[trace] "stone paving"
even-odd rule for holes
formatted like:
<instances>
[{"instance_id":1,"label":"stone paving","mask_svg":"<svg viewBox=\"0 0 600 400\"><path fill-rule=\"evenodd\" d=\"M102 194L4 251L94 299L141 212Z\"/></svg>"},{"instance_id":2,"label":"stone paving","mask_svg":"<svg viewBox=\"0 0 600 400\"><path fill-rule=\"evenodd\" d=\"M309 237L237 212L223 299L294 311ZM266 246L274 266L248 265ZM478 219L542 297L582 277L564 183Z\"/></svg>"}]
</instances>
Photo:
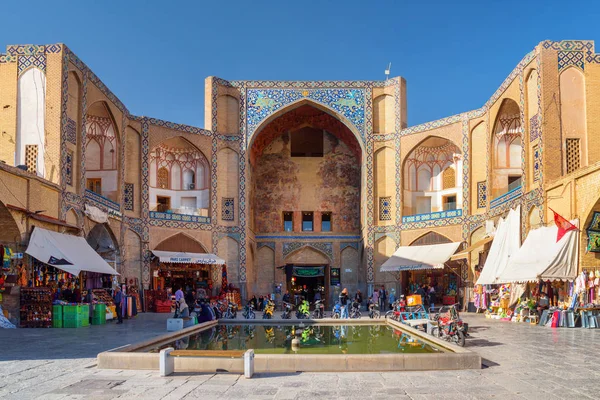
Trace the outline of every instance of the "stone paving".
<instances>
[{"instance_id":1,"label":"stone paving","mask_svg":"<svg viewBox=\"0 0 600 400\"><path fill-rule=\"evenodd\" d=\"M120 325L110 324L79 329L34 329L0 330L0 398L13 399L181 399L205 398L240 399L294 399L317 398L322 399L347 398L368 399L372 398L415 399L600 399L600 330L574 329L553 329L486 319L480 315L464 314L473 336L467 340L468 347L482 356L486 366L483 370L414 372L259 374L249 380L235 374L179 374L161 379L155 371L97 370L95 356L101 351L141 341L164 333L166 314L143 314Z\"/></svg>"}]
</instances>

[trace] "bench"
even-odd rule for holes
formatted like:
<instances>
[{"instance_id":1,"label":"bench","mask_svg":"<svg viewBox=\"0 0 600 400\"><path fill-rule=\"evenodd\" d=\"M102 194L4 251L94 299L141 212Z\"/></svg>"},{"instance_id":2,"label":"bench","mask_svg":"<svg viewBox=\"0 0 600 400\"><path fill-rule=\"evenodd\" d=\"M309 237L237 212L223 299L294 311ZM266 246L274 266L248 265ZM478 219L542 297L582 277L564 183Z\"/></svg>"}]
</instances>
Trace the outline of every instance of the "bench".
<instances>
[{"instance_id":1,"label":"bench","mask_svg":"<svg viewBox=\"0 0 600 400\"><path fill-rule=\"evenodd\" d=\"M168 376L174 373L175 366L174 357L193 357L200 358L204 357L219 358L244 358L244 376L247 378L251 378L254 373L254 350L186 350L176 350L171 347L160 350L159 359L159 363L160 377Z\"/></svg>"}]
</instances>

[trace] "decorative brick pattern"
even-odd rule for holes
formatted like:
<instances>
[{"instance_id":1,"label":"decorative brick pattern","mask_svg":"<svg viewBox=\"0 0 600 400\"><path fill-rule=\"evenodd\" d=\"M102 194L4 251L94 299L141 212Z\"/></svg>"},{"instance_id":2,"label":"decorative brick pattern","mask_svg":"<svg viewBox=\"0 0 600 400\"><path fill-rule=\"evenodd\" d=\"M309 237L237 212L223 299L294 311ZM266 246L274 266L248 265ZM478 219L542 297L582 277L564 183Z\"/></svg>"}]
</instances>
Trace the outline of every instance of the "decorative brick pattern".
<instances>
[{"instance_id":1,"label":"decorative brick pattern","mask_svg":"<svg viewBox=\"0 0 600 400\"><path fill-rule=\"evenodd\" d=\"M222 198L221 217L222 221L234 221L234 205L235 203L234 198Z\"/></svg>"},{"instance_id":2,"label":"decorative brick pattern","mask_svg":"<svg viewBox=\"0 0 600 400\"><path fill-rule=\"evenodd\" d=\"M477 197L478 201L477 208L486 208L487 204L487 185L486 181L480 181L482 182L477 182Z\"/></svg>"},{"instance_id":3,"label":"decorative brick pattern","mask_svg":"<svg viewBox=\"0 0 600 400\"><path fill-rule=\"evenodd\" d=\"M384 197L380 197L379 200L379 220L382 221L390 221L391 219L391 196L388 196Z\"/></svg>"},{"instance_id":4,"label":"decorative brick pattern","mask_svg":"<svg viewBox=\"0 0 600 400\"><path fill-rule=\"evenodd\" d=\"M567 174L571 173L579 169L580 165L580 140L577 138L567 138L566 141L566 170Z\"/></svg>"},{"instance_id":5,"label":"decorative brick pattern","mask_svg":"<svg viewBox=\"0 0 600 400\"><path fill-rule=\"evenodd\" d=\"M46 73L46 54L42 53L34 55L22 55L18 57L18 72L19 76L23 74L26 71L31 68L37 68Z\"/></svg>"},{"instance_id":6,"label":"decorative brick pattern","mask_svg":"<svg viewBox=\"0 0 600 400\"><path fill-rule=\"evenodd\" d=\"M125 210L132 211L134 210L134 184L132 183L125 183L124 185L123 198L123 206Z\"/></svg>"},{"instance_id":7,"label":"decorative brick pattern","mask_svg":"<svg viewBox=\"0 0 600 400\"><path fill-rule=\"evenodd\" d=\"M38 145L25 145L25 164L27 167L27 171L31 173L37 173L38 150Z\"/></svg>"}]
</instances>

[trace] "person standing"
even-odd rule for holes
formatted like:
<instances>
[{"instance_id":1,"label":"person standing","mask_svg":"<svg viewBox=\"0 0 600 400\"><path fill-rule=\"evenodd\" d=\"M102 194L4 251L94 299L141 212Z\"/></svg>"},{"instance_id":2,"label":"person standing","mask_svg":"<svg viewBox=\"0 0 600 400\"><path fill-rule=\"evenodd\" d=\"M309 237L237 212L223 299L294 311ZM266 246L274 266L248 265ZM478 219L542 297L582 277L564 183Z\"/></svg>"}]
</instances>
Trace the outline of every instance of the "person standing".
<instances>
[{"instance_id":1,"label":"person standing","mask_svg":"<svg viewBox=\"0 0 600 400\"><path fill-rule=\"evenodd\" d=\"M435 307L435 300L436 294L434 286L432 285L429 289L429 294L428 292L429 300L429 305L430 309L434 309Z\"/></svg>"},{"instance_id":2,"label":"person standing","mask_svg":"<svg viewBox=\"0 0 600 400\"><path fill-rule=\"evenodd\" d=\"M181 298L182 300L184 297L184 293L181 287L179 287L175 294L175 299L178 303L179 302Z\"/></svg>"},{"instance_id":3,"label":"person standing","mask_svg":"<svg viewBox=\"0 0 600 400\"><path fill-rule=\"evenodd\" d=\"M348 296L348 292L346 288L344 288L340 294L339 296L339 300L341 308L341 318L349 318L348 308L348 304L347 304L349 300Z\"/></svg>"},{"instance_id":4,"label":"person standing","mask_svg":"<svg viewBox=\"0 0 600 400\"><path fill-rule=\"evenodd\" d=\"M389 297L388 305L390 309L393 309L393 304L395 303L396 299L395 292L395 288L392 288L390 292Z\"/></svg>"},{"instance_id":5,"label":"person standing","mask_svg":"<svg viewBox=\"0 0 600 400\"><path fill-rule=\"evenodd\" d=\"M121 324L123 323L122 314L122 310L121 306L122 300L122 294L121 289L118 285L115 287L113 300L115 304L118 321L117 324Z\"/></svg>"},{"instance_id":6,"label":"person standing","mask_svg":"<svg viewBox=\"0 0 600 400\"><path fill-rule=\"evenodd\" d=\"M359 308L359 310L362 305L362 301L363 301L362 295L360 290L357 290L357 291L354 298L356 303L358 304Z\"/></svg>"},{"instance_id":7,"label":"person standing","mask_svg":"<svg viewBox=\"0 0 600 400\"><path fill-rule=\"evenodd\" d=\"M384 312L386 308L385 307L387 295L384 284L383 286L382 284L379 295L379 300L380 304L379 304L381 312Z\"/></svg>"},{"instance_id":8,"label":"person standing","mask_svg":"<svg viewBox=\"0 0 600 400\"><path fill-rule=\"evenodd\" d=\"M378 307L379 307L379 291L375 289L371 297L372 303ZM381 311L383 311L382 309Z\"/></svg>"}]
</instances>

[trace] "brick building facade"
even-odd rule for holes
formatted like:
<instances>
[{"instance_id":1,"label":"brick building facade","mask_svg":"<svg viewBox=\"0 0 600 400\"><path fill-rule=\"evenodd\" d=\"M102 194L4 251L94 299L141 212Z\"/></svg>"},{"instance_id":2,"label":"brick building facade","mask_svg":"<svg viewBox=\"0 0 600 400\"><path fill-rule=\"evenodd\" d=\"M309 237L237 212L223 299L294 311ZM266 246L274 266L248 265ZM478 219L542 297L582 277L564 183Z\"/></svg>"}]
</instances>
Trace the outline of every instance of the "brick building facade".
<instances>
[{"instance_id":1,"label":"brick building facade","mask_svg":"<svg viewBox=\"0 0 600 400\"><path fill-rule=\"evenodd\" d=\"M584 229L590 222L594 211L600 210L600 147L593 145L593 135L600 130L600 55L595 54L593 41L544 41L527 54L481 108L408 128L406 82L402 77L382 81L230 81L210 76L205 83L205 129L134 115L68 47L62 44L8 46L0 61L0 241L24 249L33 225L88 236L96 224L86 213L86 205L107 212L110 221L103 226L117 249L116 265L123 278L151 285L152 250L159 248L183 251L190 246L226 259L230 281L248 294L271 292L274 284L285 283L284 264L325 266L328 285L332 270L339 270L341 286L370 292L374 286L398 287L398 274L378 272L378 267L401 245L450 241L472 244L483 238L485 221L497 219L521 204L523 239L530 228L552 220L549 206L567 218L579 218ZM463 287L470 287L480 249L473 249L469 259L459 267ZM580 252L581 266L598 266L600 262L595 253ZM220 271L212 274L215 289L220 286ZM582 247L587 245L586 233L581 234Z\"/></svg>"}]
</instances>

